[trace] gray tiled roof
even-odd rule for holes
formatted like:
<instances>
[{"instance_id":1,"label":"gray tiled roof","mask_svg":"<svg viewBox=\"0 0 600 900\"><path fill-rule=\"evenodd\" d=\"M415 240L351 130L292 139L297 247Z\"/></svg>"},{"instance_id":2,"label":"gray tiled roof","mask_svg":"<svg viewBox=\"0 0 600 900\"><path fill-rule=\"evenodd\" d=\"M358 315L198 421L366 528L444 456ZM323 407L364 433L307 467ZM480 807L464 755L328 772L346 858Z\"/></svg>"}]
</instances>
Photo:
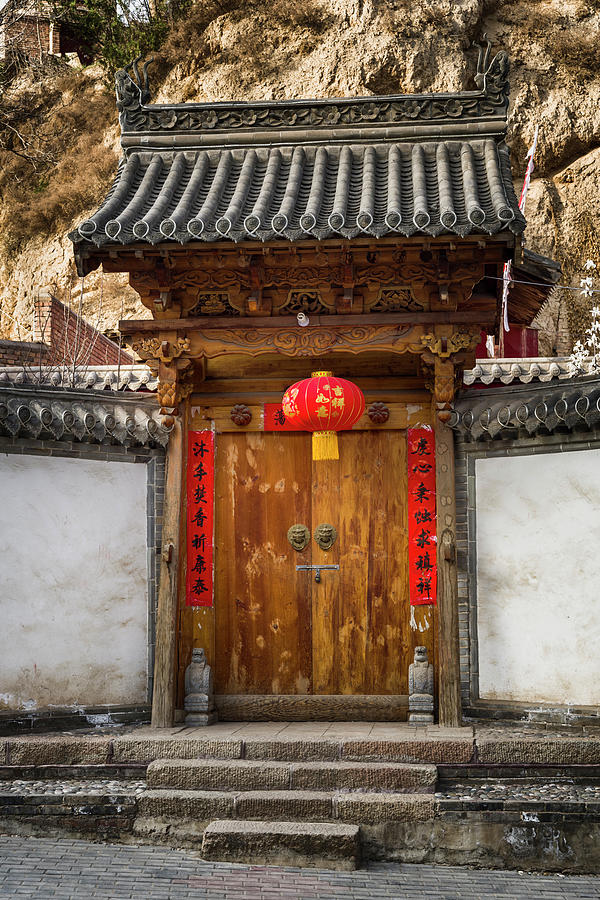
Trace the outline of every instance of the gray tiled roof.
<instances>
[{"instance_id":1,"label":"gray tiled roof","mask_svg":"<svg viewBox=\"0 0 600 900\"><path fill-rule=\"evenodd\" d=\"M103 206L70 236L76 241L91 240L94 244L173 241L264 240L344 237L427 234L494 234L507 228L520 233L525 225L513 192L507 146L488 140L390 143L386 144L223 149L170 152L132 152L121 164L114 184Z\"/></svg>"},{"instance_id":2,"label":"gray tiled roof","mask_svg":"<svg viewBox=\"0 0 600 900\"><path fill-rule=\"evenodd\" d=\"M0 437L17 438L32 438L41 440L79 442L97 444L120 445L128 447L165 447L168 441L170 430L163 425L154 394L145 401L140 394L126 397L112 393L107 395L89 394L67 388L51 389L41 386L22 386L9 385L0 387Z\"/></svg>"},{"instance_id":3,"label":"gray tiled roof","mask_svg":"<svg viewBox=\"0 0 600 900\"><path fill-rule=\"evenodd\" d=\"M556 378L561 379L568 378L570 373L570 359L566 357L548 358L533 357L529 358L498 358L478 359L473 369L463 371L463 383L468 386L475 384L489 385L495 382L500 382L505 385L515 382L527 384L533 381L549 382Z\"/></svg>"},{"instance_id":4,"label":"gray tiled roof","mask_svg":"<svg viewBox=\"0 0 600 900\"><path fill-rule=\"evenodd\" d=\"M505 136L508 101L508 57L503 51L491 58L489 45L480 50L475 82L477 89L448 94L427 94L309 100L151 105L146 68L141 74L135 64L116 73L117 99L124 154L113 186L101 208L71 233L79 264L87 254L96 266L101 258L92 248L145 243L240 241L264 241L393 236L521 233L526 226L514 193Z\"/></svg>"},{"instance_id":5,"label":"gray tiled roof","mask_svg":"<svg viewBox=\"0 0 600 900\"><path fill-rule=\"evenodd\" d=\"M135 391L144 392L155 392L158 384L158 376L152 374L145 364L140 363L132 365L108 365L100 366L88 365L73 368L68 366L10 366L0 367L0 388L9 385L17 386L55 388L69 388L77 390L112 391L127 392Z\"/></svg>"},{"instance_id":6,"label":"gray tiled roof","mask_svg":"<svg viewBox=\"0 0 600 900\"><path fill-rule=\"evenodd\" d=\"M580 378L571 378L544 384L524 384L463 393L457 398L449 425L468 439L476 441L511 440L520 435L530 435L593 429L600 427L600 379L597 375Z\"/></svg>"}]
</instances>

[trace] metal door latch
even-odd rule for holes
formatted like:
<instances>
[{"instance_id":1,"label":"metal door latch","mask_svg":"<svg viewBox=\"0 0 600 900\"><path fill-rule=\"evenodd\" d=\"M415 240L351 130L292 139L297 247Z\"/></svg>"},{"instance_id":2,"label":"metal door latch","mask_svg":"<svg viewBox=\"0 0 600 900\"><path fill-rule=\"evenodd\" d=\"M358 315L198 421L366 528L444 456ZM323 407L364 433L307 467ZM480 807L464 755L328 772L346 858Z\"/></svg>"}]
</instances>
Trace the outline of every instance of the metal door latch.
<instances>
[{"instance_id":1,"label":"metal door latch","mask_svg":"<svg viewBox=\"0 0 600 900\"><path fill-rule=\"evenodd\" d=\"M332 570L339 570L339 565L296 565L296 571L305 570L315 571L315 582L320 584L321 580L320 572L325 569Z\"/></svg>"}]
</instances>

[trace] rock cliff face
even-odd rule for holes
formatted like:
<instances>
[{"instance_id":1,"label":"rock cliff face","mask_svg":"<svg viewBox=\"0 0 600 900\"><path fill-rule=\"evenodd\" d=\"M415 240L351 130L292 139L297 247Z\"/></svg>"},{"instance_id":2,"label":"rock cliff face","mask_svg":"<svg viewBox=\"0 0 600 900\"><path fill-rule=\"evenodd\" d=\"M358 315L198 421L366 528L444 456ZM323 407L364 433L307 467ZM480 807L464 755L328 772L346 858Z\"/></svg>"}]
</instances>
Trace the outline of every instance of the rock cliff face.
<instances>
[{"instance_id":1,"label":"rock cliff face","mask_svg":"<svg viewBox=\"0 0 600 900\"><path fill-rule=\"evenodd\" d=\"M471 87L477 56L472 44L487 34L494 48L508 50L512 65L509 139L517 188L522 184L526 152L537 124L540 130L535 174L528 200L526 244L535 251L556 257L564 267L566 281L575 277L587 256L597 256L598 201L600 185L600 69L596 61L600 26L600 0L320 0L307 0L299 10L296 0L272 0L268 4L235 0L212 7L199 0L189 16L175 27L166 44L152 102L169 101L271 99L457 90ZM103 157L88 162L85 145L67 146L40 192L69 194L69 178L82 178L89 169L88 190L79 189L80 207L67 199L48 227L30 228L15 246L5 240L0 255L1 334L17 337L18 323L26 329L34 294L50 283L60 296L77 295L91 320L97 317L101 294L104 328L113 328L120 316L148 315L121 277L92 273L82 286L74 273L70 245L64 236L69 226L92 210L110 184L110 170L116 168L118 144L115 109L111 115L100 87L100 73L93 69L67 76L69 97L87 91L91 143L104 145ZM566 351L556 332L559 313L577 327L576 309L557 300L553 314L546 316L544 351ZM1 186L0 230L9 235L17 216L27 216L22 197ZM99 133L94 121L94 106L101 104L106 128ZM46 118L51 122L63 99L47 104ZM79 121L79 130L85 132L85 120ZM36 88L44 93L43 81Z\"/></svg>"}]
</instances>

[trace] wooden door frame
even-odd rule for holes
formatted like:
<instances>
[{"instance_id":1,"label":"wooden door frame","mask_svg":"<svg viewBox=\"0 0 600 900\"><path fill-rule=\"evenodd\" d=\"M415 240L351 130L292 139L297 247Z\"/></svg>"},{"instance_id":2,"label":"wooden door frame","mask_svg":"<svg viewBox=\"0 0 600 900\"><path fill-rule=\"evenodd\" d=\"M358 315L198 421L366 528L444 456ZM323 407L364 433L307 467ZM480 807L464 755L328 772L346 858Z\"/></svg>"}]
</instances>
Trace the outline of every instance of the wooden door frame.
<instances>
[{"instance_id":1,"label":"wooden door frame","mask_svg":"<svg viewBox=\"0 0 600 900\"><path fill-rule=\"evenodd\" d=\"M455 528L455 502L453 433L438 421L439 399L436 391L430 417L436 428L437 521L444 522L446 537L438 542L439 663L438 668L439 720L442 725L455 726L461 723L459 670L458 619L455 556L453 552ZM176 705L176 662L178 654L177 595L182 596L181 584L178 591L173 589L173 553L177 556L175 584L185 570L185 549L177 533L164 543L157 613L157 641L154 682L152 726L169 727L175 722L176 708L182 708L182 697ZM348 699L351 695L333 696L326 702L315 695L313 701L307 698L301 718L340 720L352 717L376 720L395 721L405 717L408 701L405 695L376 698L354 695L351 708ZM227 416L233 402L230 394L215 396L198 394L182 402L179 428L207 426L208 418L213 416L217 430L239 430ZM182 519L185 441L178 439L176 427L167 451L167 471L171 470L172 476L166 487L163 524ZM294 714L283 694L276 702L272 696L253 695L255 704L261 703L265 719L293 720ZM216 700L223 720L233 720L242 713L237 697ZM431 396L426 390L416 388L407 392L404 405L417 402L424 406ZM214 617L205 609L204 639L212 648L214 640ZM372 388L369 399L386 392L383 384L379 390ZM254 421L248 428L259 429ZM195 407L201 407L201 420Z\"/></svg>"}]
</instances>

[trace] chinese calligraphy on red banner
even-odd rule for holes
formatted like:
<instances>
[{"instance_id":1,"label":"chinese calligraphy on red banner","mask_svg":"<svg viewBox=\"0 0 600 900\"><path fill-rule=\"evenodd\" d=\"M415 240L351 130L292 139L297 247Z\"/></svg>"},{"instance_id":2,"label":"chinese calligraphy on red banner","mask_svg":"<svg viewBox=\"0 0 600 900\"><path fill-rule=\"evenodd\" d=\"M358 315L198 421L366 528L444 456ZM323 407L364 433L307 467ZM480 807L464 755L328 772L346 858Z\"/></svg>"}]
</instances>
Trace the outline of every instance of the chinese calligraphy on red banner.
<instances>
[{"instance_id":1,"label":"chinese calligraphy on red banner","mask_svg":"<svg viewBox=\"0 0 600 900\"><path fill-rule=\"evenodd\" d=\"M431 427L424 426L408 430L408 512L409 522L408 529L409 551L409 593L411 605L436 604L436 546L435 445L434 433Z\"/></svg>"},{"instance_id":2,"label":"chinese calligraphy on red banner","mask_svg":"<svg viewBox=\"0 0 600 900\"><path fill-rule=\"evenodd\" d=\"M213 541L214 503L214 433L208 429L203 431L190 431L188 435L187 492L187 562L186 585L186 606L213 607L214 567L213 563L214 551Z\"/></svg>"},{"instance_id":3,"label":"chinese calligraphy on red banner","mask_svg":"<svg viewBox=\"0 0 600 900\"><path fill-rule=\"evenodd\" d=\"M282 403L264 403L264 421L263 426L265 431L298 431L298 426L289 422L283 412Z\"/></svg>"}]
</instances>

